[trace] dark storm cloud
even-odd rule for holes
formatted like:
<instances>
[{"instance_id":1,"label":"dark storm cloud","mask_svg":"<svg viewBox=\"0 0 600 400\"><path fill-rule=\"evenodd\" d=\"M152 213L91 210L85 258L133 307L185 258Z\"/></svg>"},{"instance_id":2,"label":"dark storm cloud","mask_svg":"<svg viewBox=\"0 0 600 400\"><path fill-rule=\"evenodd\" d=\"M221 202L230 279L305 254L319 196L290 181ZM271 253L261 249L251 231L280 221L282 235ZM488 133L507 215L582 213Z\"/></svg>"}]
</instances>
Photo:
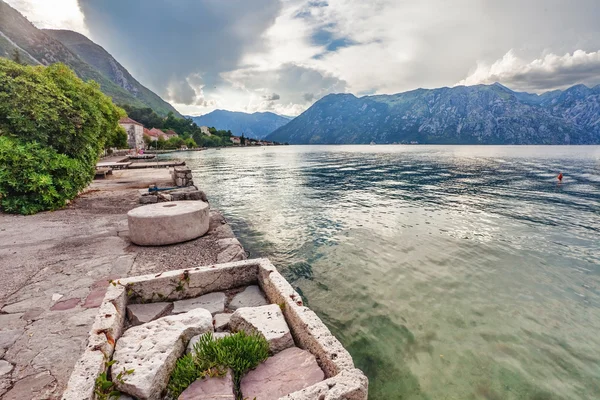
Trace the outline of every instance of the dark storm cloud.
<instances>
[{"instance_id":1,"label":"dark storm cloud","mask_svg":"<svg viewBox=\"0 0 600 400\"><path fill-rule=\"evenodd\" d=\"M264 100L271 101L279 100L280 99L280 95L276 93L272 93L272 94L265 95L262 97Z\"/></svg>"},{"instance_id":2,"label":"dark storm cloud","mask_svg":"<svg viewBox=\"0 0 600 400\"><path fill-rule=\"evenodd\" d=\"M190 74L197 73L201 75L204 91L209 91L220 83L219 73L237 68L239 61L247 51L261 51L261 36L273 23L280 11L281 3L277 0L179 0L175 1L161 0L78 0L92 38L107 49L130 69L132 74L162 95L170 95L173 100L192 104L195 90L187 79Z\"/></svg>"}]
</instances>

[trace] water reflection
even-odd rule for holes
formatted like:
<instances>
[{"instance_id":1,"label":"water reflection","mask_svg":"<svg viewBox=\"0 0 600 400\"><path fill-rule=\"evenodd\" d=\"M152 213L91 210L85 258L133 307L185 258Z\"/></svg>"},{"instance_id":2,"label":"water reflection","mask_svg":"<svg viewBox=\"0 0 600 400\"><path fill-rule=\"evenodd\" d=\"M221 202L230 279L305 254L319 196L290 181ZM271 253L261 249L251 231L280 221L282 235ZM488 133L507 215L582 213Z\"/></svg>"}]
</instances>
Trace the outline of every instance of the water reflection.
<instances>
[{"instance_id":1,"label":"water reflection","mask_svg":"<svg viewBox=\"0 0 600 400\"><path fill-rule=\"evenodd\" d=\"M269 256L353 355L356 363L370 376L370 399L591 399L600 393L600 244L600 147L342 146L292 147L260 149L232 149L180 154L194 170L195 177L213 203L225 213L252 256ZM558 186L555 177L562 170L565 182Z\"/></svg>"}]
</instances>

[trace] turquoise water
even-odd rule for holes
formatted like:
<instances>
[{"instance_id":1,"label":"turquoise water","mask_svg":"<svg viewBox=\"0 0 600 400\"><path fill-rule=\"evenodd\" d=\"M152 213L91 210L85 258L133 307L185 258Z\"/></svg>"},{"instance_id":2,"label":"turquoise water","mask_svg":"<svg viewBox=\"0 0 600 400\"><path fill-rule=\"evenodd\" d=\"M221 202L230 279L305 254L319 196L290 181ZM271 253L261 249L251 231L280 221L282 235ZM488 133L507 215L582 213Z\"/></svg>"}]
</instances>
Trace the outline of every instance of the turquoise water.
<instances>
[{"instance_id":1,"label":"turquoise water","mask_svg":"<svg viewBox=\"0 0 600 400\"><path fill-rule=\"evenodd\" d=\"M390 146L291 146L285 147L230 149L175 154L193 168L196 182L206 191L212 204L227 216L251 257L268 256L353 355L356 365L370 377L370 399L600 399L600 147ZM566 179L560 185L555 177L561 170Z\"/></svg>"}]
</instances>

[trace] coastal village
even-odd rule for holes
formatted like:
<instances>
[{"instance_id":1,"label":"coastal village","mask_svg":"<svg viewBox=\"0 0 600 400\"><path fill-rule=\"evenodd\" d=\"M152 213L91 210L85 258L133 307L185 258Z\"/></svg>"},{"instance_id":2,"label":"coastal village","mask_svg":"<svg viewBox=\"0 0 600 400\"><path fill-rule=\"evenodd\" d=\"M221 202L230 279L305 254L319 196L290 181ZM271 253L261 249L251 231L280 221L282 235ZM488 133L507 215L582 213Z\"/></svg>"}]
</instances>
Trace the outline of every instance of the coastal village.
<instances>
[{"instance_id":1,"label":"coastal village","mask_svg":"<svg viewBox=\"0 0 600 400\"><path fill-rule=\"evenodd\" d=\"M128 117L124 117L119 120L119 125L124 129L127 134L127 145L137 153L137 152L152 148L157 149L159 141L167 141L170 139L179 137L178 133L171 129L163 130L153 127L149 129L142 124ZM232 146L272 146L277 144L275 142L248 138L241 136L230 135L229 138ZM200 129L203 135L208 137L212 136L211 128L201 125ZM186 143L178 148L183 151L189 149Z\"/></svg>"}]
</instances>

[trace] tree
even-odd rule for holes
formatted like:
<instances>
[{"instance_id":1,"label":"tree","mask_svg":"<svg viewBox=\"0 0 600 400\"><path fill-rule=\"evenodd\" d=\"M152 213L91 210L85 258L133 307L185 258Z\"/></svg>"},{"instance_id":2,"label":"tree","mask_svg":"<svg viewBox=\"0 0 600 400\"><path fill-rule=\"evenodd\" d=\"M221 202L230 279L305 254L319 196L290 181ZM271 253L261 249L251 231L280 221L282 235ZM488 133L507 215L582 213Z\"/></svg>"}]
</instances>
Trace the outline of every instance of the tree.
<instances>
[{"instance_id":1,"label":"tree","mask_svg":"<svg viewBox=\"0 0 600 400\"><path fill-rule=\"evenodd\" d=\"M246 145L246 139L243 133L242 134L240 140L241 145L244 146Z\"/></svg>"},{"instance_id":2,"label":"tree","mask_svg":"<svg viewBox=\"0 0 600 400\"><path fill-rule=\"evenodd\" d=\"M195 148L198 146L193 138L187 138L185 141L185 145L189 148Z\"/></svg>"},{"instance_id":3,"label":"tree","mask_svg":"<svg viewBox=\"0 0 600 400\"><path fill-rule=\"evenodd\" d=\"M100 91L99 85L94 82L87 83L78 78L73 71L63 64L55 64L48 67L23 66L9 60L0 58L0 150L0 208L6 212L29 214L62 207L90 183L94 176L95 165L101 152L107 143L121 135L118 120L126 114Z\"/></svg>"},{"instance_id":4,"label":"tree","mask_svg":"<svg viewBox=\"0 0 600 400\"><path fill-rule=\"evenodd\" d=\"M13 49L12 60L16 63L21 65L25 65L26 64L22 61L20 53L18 49L16 48Z\"/></svg>"}]
</instances>

